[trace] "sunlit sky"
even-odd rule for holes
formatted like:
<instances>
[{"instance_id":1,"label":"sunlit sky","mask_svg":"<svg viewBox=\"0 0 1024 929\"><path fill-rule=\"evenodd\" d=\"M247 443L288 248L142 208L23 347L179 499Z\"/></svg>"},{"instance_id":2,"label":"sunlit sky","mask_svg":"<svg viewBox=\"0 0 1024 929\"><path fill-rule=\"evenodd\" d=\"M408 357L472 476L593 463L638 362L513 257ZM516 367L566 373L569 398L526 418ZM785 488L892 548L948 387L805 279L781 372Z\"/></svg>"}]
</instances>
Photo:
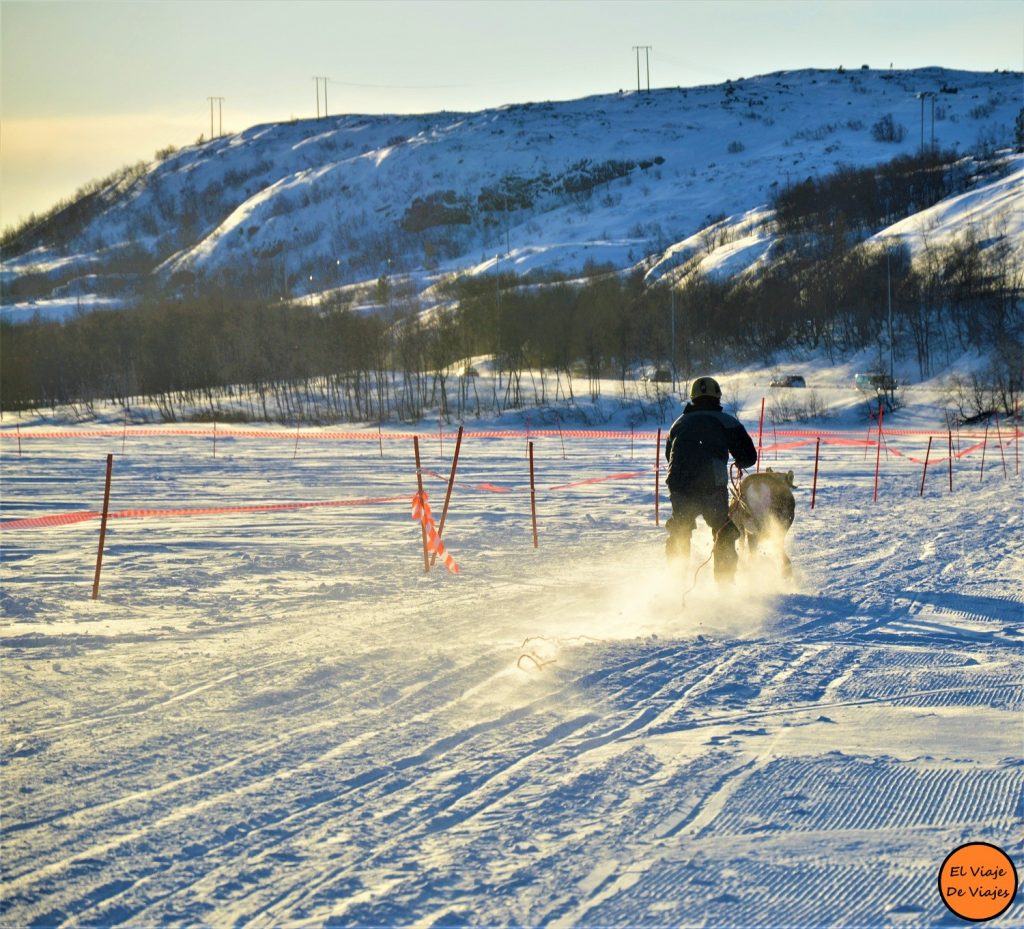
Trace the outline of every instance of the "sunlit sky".
<instances>
[{"instance_id":1,"label":"sunlit sky","mask_svg":"<svg viewBox=\"0 0 1024 929\"><path fill-rule=\"evenodd\" d=\"M568 99L637 88L637 46L652 46L640 54L641 82L646 87L648 59L651 87L692 86L798 68L941 66L969 70L1024 69L1024 0L461 0L103 0L1 0L0 5L0 225L6 226L44 211L85 184L168 145L183 146L210 134L211 96L224 98L214 109L214 129L230 133L258 123L315 116L324 105L325 76L328 113L399 113L478 109L510 103Z\"/></svg>"}]
</instances>

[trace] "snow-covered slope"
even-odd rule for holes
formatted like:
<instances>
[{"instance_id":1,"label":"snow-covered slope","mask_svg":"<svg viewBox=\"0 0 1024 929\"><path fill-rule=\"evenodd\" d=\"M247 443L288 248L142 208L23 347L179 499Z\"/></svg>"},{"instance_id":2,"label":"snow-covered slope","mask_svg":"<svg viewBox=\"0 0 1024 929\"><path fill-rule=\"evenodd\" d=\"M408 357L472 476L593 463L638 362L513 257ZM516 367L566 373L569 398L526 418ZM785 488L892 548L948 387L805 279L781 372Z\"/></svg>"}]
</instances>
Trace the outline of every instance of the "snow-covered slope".
<instances>
[{"instance_id":1,"label":"snow-covered slope","mask_svg":"<svg viewBox=\"0 0 1024 929\"><path fill-rule=\"evenodd\" d=\"M1008 258L1017 265L1024 266L1024 159L1018 156L1011 160L1015 168L1006 176L969 192L951 197L892 226L880 233L879 238L898 238L908 243L912 255L917 256L930 244L935 245L958 235L971 234L981 243L1004 242L1009 252Z\"/></svg>"},{"instance_id":2,"label":"snow-covered slope","mask_svg":"<svg viewBox=\"0 0 1024 929\"><path fill-rule=\"evenodd\" d=\"M577 272L590 262L621 269L682 259L709 248L716 223L730 230L727 249L706 268L729 274L770 259L770 240L763 227L766 206L779 186L832 172L838 165L869 166L930 145L967 153L1008 147L1022 99L1020 73L968 73L935 68L913 71L793 71L702 87L607 95L560 103L533 103L477 112L398 116L344 116L260 126L183 150L99 195L86 222L45 226L35 247L4 260L5 315L16 318L39 307L53 312L127 297L147 278L174 283L200 278L248 283L272 294L317 294L386 275L409 275L420 292L445 275L493 268ZM989 227L1019 238L1020 176L974 194L977 210L991 213ZM873 126L889 115L901 141L877 141Z\"/></svg>"}]
</instances>

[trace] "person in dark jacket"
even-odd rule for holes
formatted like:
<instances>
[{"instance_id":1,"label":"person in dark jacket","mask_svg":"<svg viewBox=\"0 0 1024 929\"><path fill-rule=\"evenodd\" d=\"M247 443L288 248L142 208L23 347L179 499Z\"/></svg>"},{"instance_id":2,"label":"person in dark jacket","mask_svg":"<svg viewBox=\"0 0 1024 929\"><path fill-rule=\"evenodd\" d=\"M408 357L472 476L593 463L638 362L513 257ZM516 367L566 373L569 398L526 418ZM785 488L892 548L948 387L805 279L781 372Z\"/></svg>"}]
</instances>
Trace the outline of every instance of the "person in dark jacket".
<instances>
[{"instance_id":1,"label":"person in dark jacket","mask_svg":"<svg viewBox=\"0 0 1024 929\"><path fill-rule=\"evenodd\" d=\"M665 448L668 470L666 481L670 494L673 514L665 525L669 533L666 550L670 558L683 561L689 558L691 534L700 515L714 534L714 568L716 580L729 581L734 576L737 562L736 543L741 534L729 518L728 481L728 459L730 454L740 469L750 469L757 462L757 453L750 435L737 419L722 410L721 389L717 381L710 377L700 377L692 383L690 393L691 401L670 428Z\"/></svg>"}]
</instances>

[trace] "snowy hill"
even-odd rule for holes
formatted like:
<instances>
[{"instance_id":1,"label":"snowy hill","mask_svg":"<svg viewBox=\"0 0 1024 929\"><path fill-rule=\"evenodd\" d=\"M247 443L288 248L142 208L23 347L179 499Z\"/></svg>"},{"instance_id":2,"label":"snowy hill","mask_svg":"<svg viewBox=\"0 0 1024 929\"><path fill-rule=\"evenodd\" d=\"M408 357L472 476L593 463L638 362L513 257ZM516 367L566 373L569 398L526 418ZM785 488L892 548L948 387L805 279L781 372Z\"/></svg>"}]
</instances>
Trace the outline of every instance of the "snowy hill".
<instances>
[{"instance_id":1,"label":"snowy hill","mask_svg":"<svg viewBox=\"0 0 1024 929\"><path fill-rule=\"evenodd\" d=\"M142 168L29 230L4 249L2 313L9 320L124 304L153 287L180 289L203 281L247 287L271 296L314 296L392 276L408 278L418 294L449 276L501 270L574 274L594 264L659 274L696 254L706 270L731 275L772 259L769 204L775 191L806 178L826 176L840 166L870 166L929 147L985 156L1010 146L1021 101L1020 73L971 73L932 68L913 71L793 71L708 86L613 94L560 103L532 103L476 112L396 116L350 115L261 126L184 149ZM885 232L919 240L923 232L955 233L984 214L984 240L1009 240L1020 257L1022 186L1019 165L1009 177L985 177L964 201Z\"/></svg>"}]
</instances>

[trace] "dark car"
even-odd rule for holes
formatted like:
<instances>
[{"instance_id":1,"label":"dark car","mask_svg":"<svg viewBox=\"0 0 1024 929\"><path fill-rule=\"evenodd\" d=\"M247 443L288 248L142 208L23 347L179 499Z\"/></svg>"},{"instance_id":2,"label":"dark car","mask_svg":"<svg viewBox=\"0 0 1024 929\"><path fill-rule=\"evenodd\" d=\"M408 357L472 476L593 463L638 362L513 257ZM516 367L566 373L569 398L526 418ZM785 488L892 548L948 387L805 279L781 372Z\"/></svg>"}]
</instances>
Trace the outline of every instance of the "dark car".
<instances>
[{"instance_id":1,"label":"dark car","mask_svg":"<svg viewBox=\"0 0 1024 929\"><path fill-rule=\"evenodd\" d=\"M804 377L800 375L788 375L773 379L769 387L776 388L802 388L806 387L806 382Z\"/></svg>"}]
</instances>

